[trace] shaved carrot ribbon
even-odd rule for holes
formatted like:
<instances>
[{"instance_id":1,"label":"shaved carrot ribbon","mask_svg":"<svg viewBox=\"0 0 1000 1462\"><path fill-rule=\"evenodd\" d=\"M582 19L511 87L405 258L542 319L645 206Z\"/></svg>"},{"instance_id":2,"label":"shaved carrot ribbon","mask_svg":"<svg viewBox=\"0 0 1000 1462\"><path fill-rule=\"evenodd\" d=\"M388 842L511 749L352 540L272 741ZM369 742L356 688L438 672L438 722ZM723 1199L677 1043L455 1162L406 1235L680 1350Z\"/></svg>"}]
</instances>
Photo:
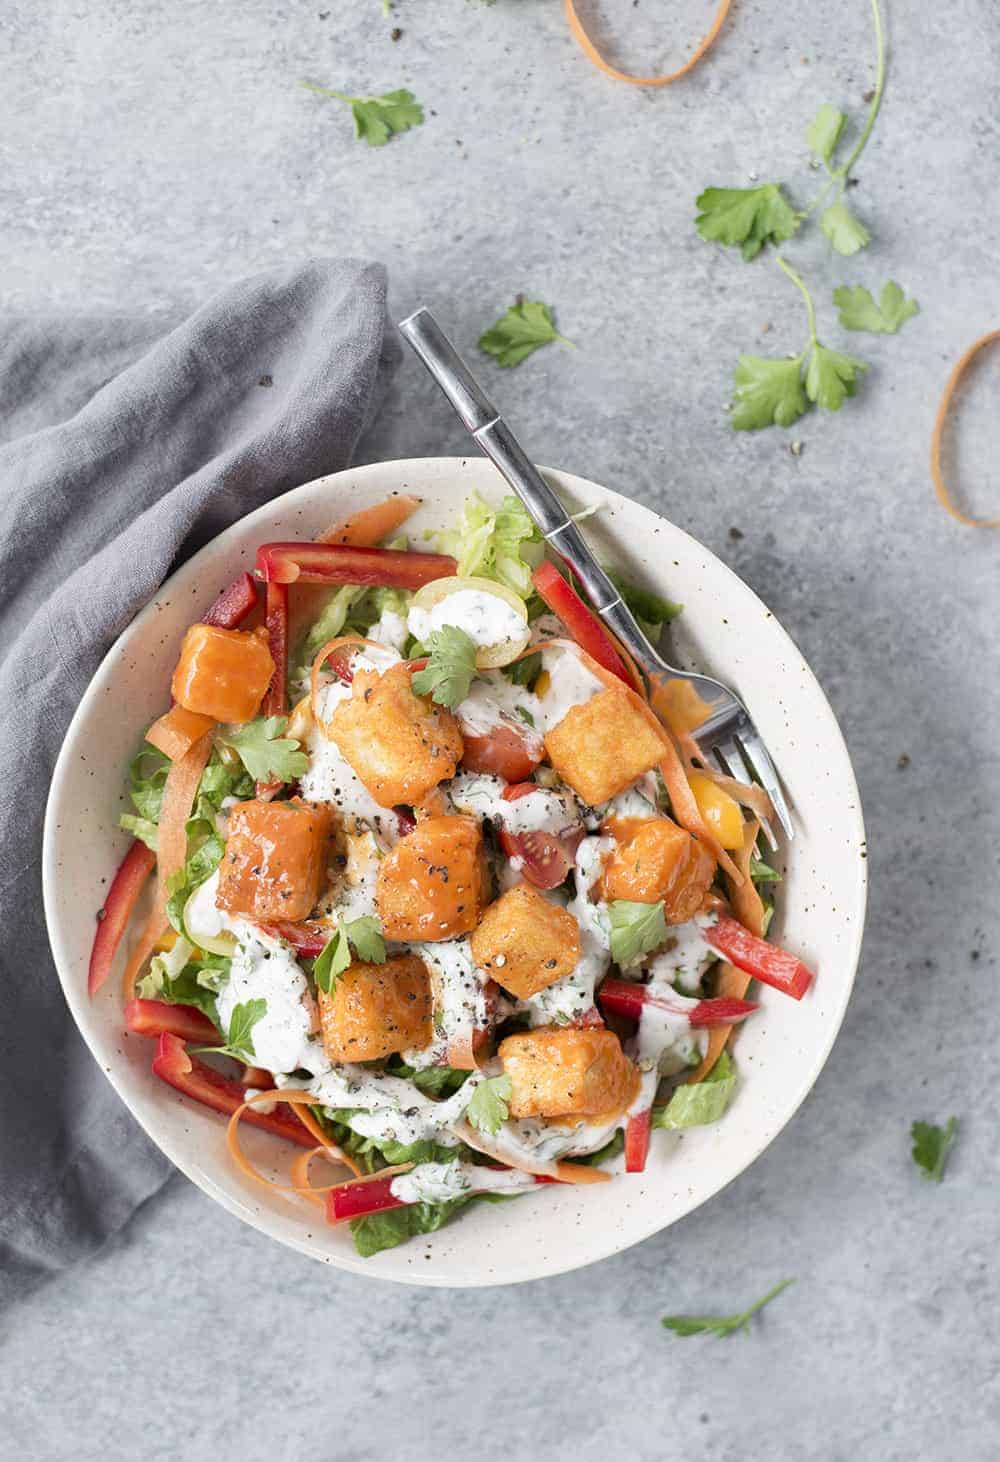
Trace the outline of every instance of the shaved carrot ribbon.
<instances>
[{"instance_id":1,"label":"shaved carrot ribbon","mask_svg":"<svg viewBox=\"0 0 1000 1462\"><path fill-rule=\"evenodd\" d=\"M513 1154L505 1147L495 1142L487 1135L472 1128L468 1122L463 1121L452 1129L469 1147L495 1159L501 1165L564 1183L587 1184L609 1181L612 1175L608 1172L599 1168L558 1160L536 1160Z\"/></svg>"},{"instance_id":2,"label":"shaved carrot ribbon","mask_svg":"<svg viewBox=\"0 0 1000 1462\"><path fill-rule=\"evenodd\" d=\"M744 881L738 884L731 879L727 879L734 912L747 929L758 937L763 937L764 905L750 875L750 863L760 828L759 822L755 819L745 825L743 846L736 858ZM705 1054L699 1065L687 1079L689 1085L703 1081L711 1072L726 1046L734 1029L735 1025L724 1025L709 1031ZM716 993L718 997L743 1000L751 981L751 976L724 961L719 968Z\"/></svg>"},{"instance_id":3,"label":"shaved carrot ribbon","mask_svg":"<svg viewBox=\"0 0 1000 1462\"><path fill-rule=\"evenodd\" d=\"M770 822L774 816L773 804L767 792L757 784L745 783L718 771L708 765L694 737L689 733L674 733L688 770L697 770L743 806L748 808L759 820Z\"/></svg>"},{"instance_id":4,"label":"shaved carrot ribbon","mask_svg":"<svg viewBox=\"0 0 1000 1462\"><path fill-rule=\"evenodd\" d=\"M969 516L957 507L945 482L940 461L943 434L955 393L966 370L980 351L1000 338L1000 330L993 330L984 335L972 344L959 359L949 377L938 406L931 439L930 470L937 497L941 505L952 517L965 526L976 527L1000 527L1000 518L980 519Z\"/></svg>"},{"instance_id":5,"label":"shaved carrot ribbon","mask_svg":"<svg viewBox=\"0 0 1000 1462\"><path fill-rule=\"evenodd\" d=\"M134 998L136 978L169 926L166 911L169 881L184 867L187 857L187 825L203 772L212 750L212 735L206 734L179 760L172 764L165 783L158 830L157 879L153 908L127 963L123 979L123 994L126 1002Z\"/></svg>"},{"instance_id":6,"label":"shaved carrot ribbon","mask_svg":"<svg viewBox=\"0 0 1000 1462\"><path fill-rule=\"evenodd\" d=\"M324 720L319 709L318 698L321 690L320 677L327 660L339 647L348 646L355 648L372 648L383 652L386 647L359 636L338 636L327 641L315 656L310 674L310 693L309 702L315 724L320 727L325 735L330 738L329 723Z\"/></svg>"},{"instance_id":7,"label":"shaved carrot ribbon","mask_svg":"<svg viewBox=\"0 0 1000 1462\"><path fill-rule=\"evenodd\" d=\"M300 1107L320 1105L320 1099L310 1093L295 1089L269 1089L255 1092L233 1112L227 1125L226 1142L229 1153L236 1166L250 1179L275 1191L292 1191L306 1198L323 1193L341 1184L330 1184L320 1188L312 1186L308 1178L308 1164L303 1168L295 1163L292 1169L293 1182L289 1184L281 1183L264 1176L246 1156L240 1144L238 1129L244 1112L264 1101L280 1101L292 1107L301 1120ZM304 1123L312 1133L319 1131L319 1147L308 1149L304 1155L310 1159L321 1151L329 1160L354 1169L354 1164L347 1161L346 1154L317 1128Z\"/></svg>"},{"instance_id":8,"label":"shaved carrot ribbon","mask_svg":"<svg viewBox=\"0 0 1000 1462\"><path fill-rule=\"evenodd\" d=\"M405 494L394 494L374 505L359 510L318 536L316 542L327 544L340 544L358 547L374 547L395 532L420 506L421 500Z\"/></svg>"},{"instance_id":9,"label":"shaved carrot ribbon","mask_svg":"<svg viewBox=\"0 0 1000 1462\"><path fill-rule=\"evenodd\" d=\"M600 52L587 33L580 20L573 0L565 0L565 10L571 33L584 53L594 66L613 79L635 86L660 87L676 81L692 70L715 42L723 26L730 8L731 0L720 0L710 28L686 62L678 69L669 74L650 77L642 77L621 71L613 67Z\"/></svg>"}]
</instances>

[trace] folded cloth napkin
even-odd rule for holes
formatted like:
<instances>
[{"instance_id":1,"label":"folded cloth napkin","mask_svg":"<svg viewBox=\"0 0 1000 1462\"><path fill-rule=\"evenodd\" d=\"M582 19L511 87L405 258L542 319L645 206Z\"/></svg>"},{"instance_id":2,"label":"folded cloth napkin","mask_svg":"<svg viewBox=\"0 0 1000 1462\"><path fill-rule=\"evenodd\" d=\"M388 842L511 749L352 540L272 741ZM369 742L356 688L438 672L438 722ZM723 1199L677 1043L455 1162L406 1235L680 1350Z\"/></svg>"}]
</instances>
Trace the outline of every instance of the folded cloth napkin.
<instances>
[{"instance_id":1,"label":"folded cloth napkin","mask_svg":"<svg viewBox=\"0 0 1000 1462\"><path fill-rule=\"evenodd\" d=\"M48 946L40 885L40 850L45 802L55 760L73 711L105 651L179 561L235 520L290 487L347 464L397 362L399 346L386 327L386 278L379 265L321 259L256 275L226 290L176 328L154 340L150 320L10 319L0 333L0 445L0 760L6 771L0 818L0 1302L19 1296L37 1279L95 1250L167 1178L171 1166L135 1124L85 1048L65 1005ZM43 429L47 400L75 414ZM101 386L82 407L79 392Z\"/></svg>"}]
</instances>

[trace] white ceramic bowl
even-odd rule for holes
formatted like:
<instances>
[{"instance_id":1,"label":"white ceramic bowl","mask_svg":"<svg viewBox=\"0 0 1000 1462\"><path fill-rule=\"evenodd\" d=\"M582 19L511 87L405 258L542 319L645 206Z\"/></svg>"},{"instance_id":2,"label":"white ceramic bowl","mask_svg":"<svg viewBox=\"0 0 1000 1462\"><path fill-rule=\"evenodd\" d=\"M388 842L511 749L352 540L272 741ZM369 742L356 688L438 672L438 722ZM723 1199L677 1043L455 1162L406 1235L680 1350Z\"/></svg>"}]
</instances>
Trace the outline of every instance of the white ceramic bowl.
<instances>
[{"instance_id":1,"label":"white ceramic bowl","mask_svg":"<svg viewBox=\"0 0 1000 1462\"><path fill-rule=\"evenodd\" d=\"M181 636L193 616L252 559L262 540L308 538L342 516L397 489L423 498L412 532L449 525L470 489L498 501L505 488L492 466L480 459L438 458L385 463L353 469L304 485L247 517L196 554L163 588L108 653L72 720L53 778L44 832L44 892L52 949L71 1011L101 1068L138 1121L178 1167L229 1211L271 1237L329 1264L382 1278L436 1286L476 1286L527 1280L576 1268L624 1249L688 1214L745 1169L788 1122L816 1080L841 1024L859 958L866 894L863 826L858 791L845 746L829 704L801 654L761 601L731 571L691 537L635 502L567 473L548 474L569 503L599 507L586 527L602 558L686 606L672 639L683 664L715 673L743 695L784 777L799 821L773 932L817 971L815 986L800 1004L764 988L759 1012L739 1033L736 1053L741 1082L730 1110L719 1124L678 1134L655 1133L647 1172L598 1186L546 1188L507 1205L476 1205L440 1231L363 1261L346 1229L325 1227L320 1213L245 1180L226 1157L223 1120L180 1096L150 1073L153 1042L123 1032L117 978L89 1001L85 979L96 910L128 841L116 824L125 804L124 772L146 726L162 711ZM253 1132L246 1145L265 1162L276 1162L280 1142Z\"/></svg>"}]
</instances>

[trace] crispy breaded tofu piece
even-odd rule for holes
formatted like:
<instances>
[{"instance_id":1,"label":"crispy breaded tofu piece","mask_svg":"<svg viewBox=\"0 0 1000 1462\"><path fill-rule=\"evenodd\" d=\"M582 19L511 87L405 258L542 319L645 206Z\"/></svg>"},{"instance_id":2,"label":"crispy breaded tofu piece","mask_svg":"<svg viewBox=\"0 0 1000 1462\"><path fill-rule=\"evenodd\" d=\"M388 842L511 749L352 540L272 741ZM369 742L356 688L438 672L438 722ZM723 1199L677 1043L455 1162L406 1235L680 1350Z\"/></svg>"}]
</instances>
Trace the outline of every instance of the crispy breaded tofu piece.
<instances>
[{"instance_id":1,"label":"crispy breaded tofu piece","mask_svg":"<svg viewBox=\"0 0 1000 1462\"><path fill-rule=\"evenodd\" d=\"M332 1062L357 1062L379 1059L408 1048L426 1046L432 1039L430 982L424 965L417 955L407 954L389 958L382 964L355 962L338 977L332 993L318 992L318 998L324 1047Z\"/></svg>"},{"instance_id":2,"label":"crispy breaded tofu piece","mask_svg":"<svg viewBox=\"0 0 1000 1462\"><path fill-rule=\"evenodd\" d=\"M656 766L663 756L663 739L633 703L625 687L605 689L585 702L575 706L544 736L545 748L552 766L564 781L587 803L594 806L605 802L629 786L638 776Z\"/></svg>"},{"instance_id":3,"label":"crispy breaded tofu piece","mask_svg":"<svg viewBox=\"0 0 1000 1462\"><path fill-rule=\"evenodd\" d=\"M489 877L481 829L475 818L453 815L426 817L383 858L379 869L376 888L376 903L386 939L400 941L434 941L451 939L473 931L479 922L489 896Z\"/></svg>"},{"instance_id":4,"label":"crispy breaded tofu piece","mask_svg":"<svg viewBox=\"0 0 1000 1462\"><path fill-rule=\"evenodd\" d=\"M463 742L459 724L451 712L410 689L411 672L405 664L398 664L380 675L375 671L360 670L354 675L352 697L339 704L329 722L329 734L374 799L386 808L401 804L419 806L438 783L452 777L462 756Z\"/></svg>"},{"instance_id":5,"label":"crispy breaded tofu piece","mask_svg":"<svg viewBox=\"0 0 1000 1462\"><path fill-rule=\"evenodd\" d=\"M509 1108L512 1117L611 1116L627 1108L637 1094L640 1079L638 1070L624 1053L617 1035L609 1029L561 1027L542 1027L508 1036L500 1044L498 1055L512 1086Z\"/></svg>"},{"instance_id":6,"label":"crispy breaded tofu piece","mask_svg":"<svg viewBox=\"0 0 1000 1462\"><path fill-rule=\"evenodd\" d=\"M605 858L602 875L603 896L607 901L624 900L642 903L663 902L666 922L672 925L687 922L697 913L714 878L715 863L709 852L690 834L665 816L646 819L611 819L603 827L614 839L614 847Z\"/></svg>"},{"instance_id":7,"label":"crispy breaded tofu piece","mask_svg":"<svg viewBox=\"0 0 1000 1462\"><path fill-rule=\"evenodd\" d=\"M523 883L510 889L488 908L470 939L472 954L478 967L489 972L499 985L521 999L526 999L572 972L580 959L581 947L579 925L567 910L547 900L533 886Z\"/></svg>"},{"instance_id":8,"label":"crispy breaded tofu piece","mask_svg":"<svg viewBox=\"0 0 1000 1462\"><path fill-rule=\"evenodd\" d=\"M171 689L175 701L188 711L211 717L219 722L243 723L256 714L274 672L274 663L264 636L255 631L228 630L200 623L191 626L185 634L179 659L172 678Z\"/></svg>"},{"instance_id":9,"label":"crispy breaded tofu piece","mask_svg":"<svg viewBox=\"0 0 1000 1462\"><path fill-rule=\"evenodd\" d=\"M312 805L296 798L289 801L252 801L236 805L230 813L216 899L217 907L229 913L257 920L281 920L296 921L306 917L317 902L324 879L327 846L333 819L329 807Z\"/></svg>"}]
</instances>

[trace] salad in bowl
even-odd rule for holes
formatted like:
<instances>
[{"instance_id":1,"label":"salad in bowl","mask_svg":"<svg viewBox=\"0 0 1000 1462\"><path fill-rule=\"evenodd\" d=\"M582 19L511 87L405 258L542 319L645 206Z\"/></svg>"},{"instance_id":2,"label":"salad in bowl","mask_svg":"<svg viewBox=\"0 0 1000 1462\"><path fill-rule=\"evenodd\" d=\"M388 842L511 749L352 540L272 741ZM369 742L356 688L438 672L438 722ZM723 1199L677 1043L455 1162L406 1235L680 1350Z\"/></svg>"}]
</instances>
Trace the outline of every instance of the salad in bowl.
<instances>
[{"instance_id":1,"label":"salad in bowl","mask_svg":"<svg viewBox=\"0 0 1000 1462\"><path fill-rule=\"evenodd\" d=\"M253 573L242 572L184 633L158 715L124 773L132 806L120 822L133 839L100 911L87 982L92 997L123 967L123 1024L130 1035L149 1038L151 1080L165 1083L227 1124L227 1161L332 1225L348 1224L358 1253L367 1257L439 1228L473 1206L553 1186L628 1183L668 1156L657 1134L723 1121L737 1080L730 1036L759 1012L754 981L799 1002L813 983L807 965L766 938L779 874L763 857L761 831L772 813L763 789L725 776L700 759L694 734L706 711L683 680L650 689L554 561L517 498L491 503L472 491L452 527L412 542L406 530L419 500L399 492L358 511L315 538L258 542ZM634 613L657 635L680 607L617 580ZM265 1163L247 1156L244 1129L259 1128L277 1140Z\"/></svg>"}]
</instances>

